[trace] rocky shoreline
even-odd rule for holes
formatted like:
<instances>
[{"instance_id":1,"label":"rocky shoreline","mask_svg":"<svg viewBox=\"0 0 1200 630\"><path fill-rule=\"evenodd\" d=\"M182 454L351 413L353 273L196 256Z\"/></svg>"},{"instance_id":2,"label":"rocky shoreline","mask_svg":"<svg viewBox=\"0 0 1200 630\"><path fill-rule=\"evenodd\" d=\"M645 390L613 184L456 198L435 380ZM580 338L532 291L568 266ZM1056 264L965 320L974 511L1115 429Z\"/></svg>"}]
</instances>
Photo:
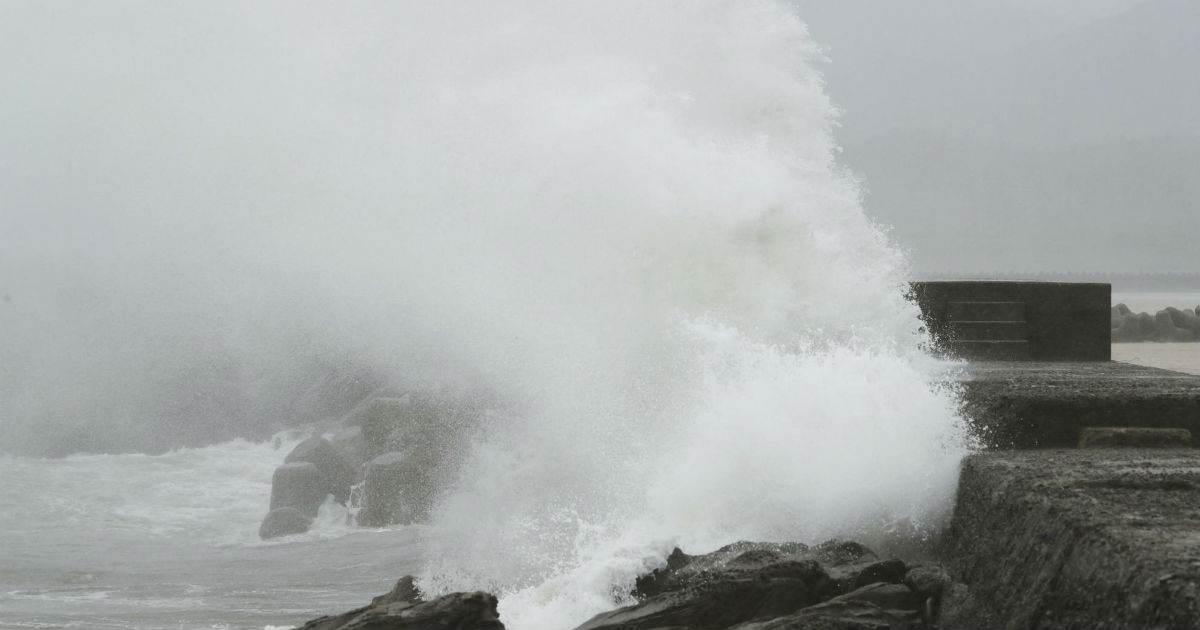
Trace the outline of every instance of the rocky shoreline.
<instances>
[{"instance_id":1,"label":"rocky shoreline","mask_svg":"<svg viewBox=\"0 0 1200 630\"><path fill-rule=\"evenodd\" d=\"M948 609L943 597L951 583L946 571L934 564L910 564L898 558L883 558L857 542L832 541L812 547L799 543L738 542L704 555L690 555L676 548L661 568L640 577L629 597L632 604L600 614L580 626L578 630L677 628L731 628L763 630L799 628L935 628ZM425 519L447 460L471 429L480 409L463 399L431 392L413 392L401 395L378 394L361 403L337 423L294 447L274 473L270 509L260 528L260 536L267 538L307 532L323 503L332 500L349 506L359 525L373 527L418 522ZM505 628L497 612L498 598L486 592L454 593L426 600L407 575L389 592L361 608L308 621L301 630L356 630L468 628L489 630Z\"/></svg>"},{"instance_id":2,"label":"rocky shoreline","mask_svg":"<svg viewBox=\"0 0 1200 630\"><path fill-rule=\"evenodd\" d=\"M690 555L677 548L667 559L665 565L639 578L627 598L629 605L600 614L581 625L578 630L693 628L783 629L788 628L934 628L950 609L942 597L949 591L950 577L939 565L907 563L899 558L883 558L857 542L832 541L811 547L804 544L738 542L704 555ZM431 391L399 393L382 390L365 398L343 417L294 447L274 473L270 507L259 532L264 539L307 532L323 503L332 500L347 506L358 525L372 527L419 522L426 518L437 488L451 472L448 466L474 428L485 406L472 398ZM426 600L407 575L388 593L359 609L311 620L301 630L373 630L415 628L505 628L497 612L498 598L486 592L454 593Z\"/></svg>"},{"instance_id":3,"label":"rocky shoreline","mask_svg":"<svg viewBox=\"0 0 1200 630\"><path fill-rule=\"evenodd\" d=\"M852 630L916 629L951 626L964 598L966 587L954 583L945 569L936 564L908 564L897 558L883 559L863 545L850 541L832 541L811 547L800 543L737 542L707 554L692 556L676 548L662 567L640 577L630 595L635 603L596 615L574 630L639 630L692 628L752 630L798 630L815 629ZM414 585L412 576L405 576L390 593L375 598L369 605L338 615L320 617L301 626L298 630L504 629L495 596L486 592L454 593L426 600Z\"/></svg>"},{"instance_id":4,"label":"rocky shoreline","mask_svg":"<svg viewBox=\"0 0 1200 630\"><path fill-rule=\"evenodd\" d=\"M943 564L881 556L855 541L832 541L811 547L797 543L735 543L708 554L690 555L676 548L658 568L640 576L627 593L630 604L595 615L574 630L677 630L685 628L755 630L978 628L1196 627L1200 616L1200 549L1195 544L1200 526L1194 507L1200 494L1200 454L1193 448L1082 448L987 452L969 456L964 463L953 519L938 547ZM496 597L485 592L457 593L426 599L407 576L389 593L356 610L312 620L297 630L376 630L422 628L504 629Z\"/></svg>"}]
</instances>

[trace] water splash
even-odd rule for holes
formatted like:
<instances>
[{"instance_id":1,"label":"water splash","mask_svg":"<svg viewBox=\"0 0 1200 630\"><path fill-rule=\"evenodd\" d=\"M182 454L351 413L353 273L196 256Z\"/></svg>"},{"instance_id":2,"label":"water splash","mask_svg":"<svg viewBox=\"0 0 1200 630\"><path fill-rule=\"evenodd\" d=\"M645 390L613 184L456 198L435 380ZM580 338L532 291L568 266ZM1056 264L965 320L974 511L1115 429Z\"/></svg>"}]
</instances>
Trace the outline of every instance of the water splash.
<instances>
[{"instance_id":1,"label":"water splash","mask_svg":"<svg viewBox=\"0 0 1200 630\"><path fill-rule=\"evenodd\" d=\"M435 146L454 155L452 166L407 165L419 208L437 208L419 255L436 272L409 284L408 322L438 319L438 339L462 350L458 356L514 405L492 416L436 510L424 588L431 592L484 587L502 595L502 615L516 627L567 627L621 601L638 573L661 561L674 543L701 549L747 538L816 542L829 536L929 530L945 515L967 439L952 392L936 384L936 365L917 349L923 341L915 307L903 300L904 259L862 212L856 184L837 166L831 132L835 115L812 65L817 53L799 19L781 2L547 5L536 3L482 19L425 12L421 17L489 47L485 77L470 44L447 53L427 92L450 112L422 119L427 130L443 128Z\"/></svg>"},{"instance_id":2,"label":"water splash","mask_svg":"<svg viewBox=\"0 0 1200 630\"><path fill-rule=\"evenodd\" d=\"M836 162L835 113L813 64L820 54L800 20L782 0L606 1L524 0L512 3L363 2L255 5L235 13L219 2L177 8L186 15L129 5L81 11L75 30L58 29L55 14L24 16L22 32L62 36L80 98L68 98L41 84L21 93L30 111L55 112L27 123L54 138L64 115L99 133L61 146L39 143L28 165L71 164L77 186L55 186L19 169L11 175L18 202L6 234L52 235L47 252L4 241L2 262L28 269L69 265L80 285L112 297L82 310L110 319L104 347L130 348L138 374L157 374L162 364L186 367L211 349L215 374L240 383L247 364L257 392L293 363L295 346L330 348L414 388L429 385L482 389L504 404L488 416L435 510L422 586L428 591L486 588L501 594L504 619L515 627L567 627L620 600L636 573L659 562L674 543L701 549L744 538L816 540L830 535L924 527L939 520L951 497L958 459L968 446L952 393L937 386L936 366L922 354L917 309L903 299L905 260L862 210L858 185ZM102 351L78 382L105 371L156 403L159 390L116 369ZM39 406L63 398L50 381L15 408L36 433ZM20 339L96 339L86 325L73 336L21 334ZM112 423L124 419L130 396L113 396ZM27 352L38 372L56 375L56 363ZM194 380L181 368L170 387L181 392ZM137 84L109 107L112 85ZM63 416L94 408L83 396Z\"/></svg>"}]
</instances>

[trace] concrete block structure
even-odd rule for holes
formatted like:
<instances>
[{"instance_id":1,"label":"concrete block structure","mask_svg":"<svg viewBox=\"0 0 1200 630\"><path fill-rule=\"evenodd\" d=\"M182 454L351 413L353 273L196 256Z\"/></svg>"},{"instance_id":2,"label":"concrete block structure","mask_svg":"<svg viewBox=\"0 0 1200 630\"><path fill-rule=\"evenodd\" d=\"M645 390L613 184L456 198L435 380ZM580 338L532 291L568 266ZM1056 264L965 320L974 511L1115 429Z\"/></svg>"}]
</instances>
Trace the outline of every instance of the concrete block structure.
<instances>
[{"instance_id":1,"label":"concrete block structure","mask_svg":"<svg viewBox=\"0 0 1200 630\"><path fill-rule=\"evenodd\" d=\"M1096 283L1020 282L995 281L935 281L911 283L912 297L921 308L924 319L940 349L954 356L976 360L1032 361L1108 361L1111 357L1110 284Z\"/></svg>"}]
</instances>

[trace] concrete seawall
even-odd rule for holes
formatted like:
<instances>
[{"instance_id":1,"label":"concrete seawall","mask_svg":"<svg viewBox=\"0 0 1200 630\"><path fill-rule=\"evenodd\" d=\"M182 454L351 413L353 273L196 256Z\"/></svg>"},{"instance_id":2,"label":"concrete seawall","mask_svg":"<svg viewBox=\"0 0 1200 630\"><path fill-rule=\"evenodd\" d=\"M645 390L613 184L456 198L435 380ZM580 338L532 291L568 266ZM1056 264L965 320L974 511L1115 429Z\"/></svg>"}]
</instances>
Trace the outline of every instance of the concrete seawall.
<instances>
[{"instance_id":1,"label":"concrete seawall","mask_svg":"<svg viewBox=\"0 0 1200 630\"><path fill-rule=\"evenodd\" d=\"M968 365L963 386L964 410L990 450L964 459L953 520L943 549L945 559L958 584L945 599L940 628L1129 628L1200 627L1200 449L1074 448L1086 427L1139 427L1185 429L1200 438L1200 376L1115 362L979 362Z\"/></svg>"},{"instance_id":2,"label":"concrete seawall","mask_svg":"<svg viewBox=\"0 0 1200 630\"><path fill-rule=\"evenodd\" d=\"M1046 450L984 453L965 460L947 550L955 577L970 586L956 591L944 606L943 628L1148 628L1200 626L1200 453L1195 450Z\"/></svg>"}]
</instances>

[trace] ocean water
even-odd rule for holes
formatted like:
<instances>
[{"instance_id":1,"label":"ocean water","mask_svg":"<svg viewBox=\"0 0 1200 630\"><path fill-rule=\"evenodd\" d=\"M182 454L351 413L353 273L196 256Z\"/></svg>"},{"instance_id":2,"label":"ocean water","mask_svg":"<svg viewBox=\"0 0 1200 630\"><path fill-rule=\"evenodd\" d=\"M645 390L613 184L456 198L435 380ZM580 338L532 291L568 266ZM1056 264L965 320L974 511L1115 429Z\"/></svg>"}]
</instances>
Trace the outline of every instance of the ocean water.
<instances>
[{"instance_id":1,"label":"ocean water","mask_svg":"<svg viewBox=\"0 0 1200 630\"><path fill-rule=\"evenodd\" d=\"M1148 342L1144 343L1113 343L1112 348L1112 356L1113 360L1200 375L1200 342L1164 343ZM1168 307L1193 309L1200 305L1200 292L1128 292L1112 294L1112 305L1124 303L1135 313L1145 312L1153 314Z\"/></svg>"},{"instance_id":2,"label":"ocean water","mask_svg":"<svg viewBox=\"0 0 1200 630\"><path fill-rule=\"evenodd\" d=\"M415 572L421 564L420 528L369 530L348 527L345 508L326 504L315 528L307 534L269 542L259 541L256 531L269 502L271 473L292 445L236 441L205 448L181 450L158 456L131 455L75 456L59 459L0 457L0 616L2 628L140 628L144 629L288 627L324 613L339 612L365 604L373 594L385 593L399 576Z\"/></svg>"},{"instance_id":3,"label":"ocean water","mask_svg":"<svg viewBox=\"0 0 1200 630\"><path fill-rule=\"evenodd\" d=\"M1200 342L1174 342L1168 343L1146 342L1144 343L1116 343L1112 345L1112 360L1182 372L1200 376Z\"/></svg>"},{"instance_id":4,"label":"ocean water","mask_svg":"<svg viewBox=\"0 0 1200 630\"><path fill-rule=\"evenodd\" d=\"M4 306L0 398L4 459L0 461L1 625L154 628L262 628L361 605L409 572L428 595L481 588L499 595L501 618L512 628L569 628L626 600L637 575L662 565L674 545L698 553L738 540L925 540L945 526L962 457L973 445L944 364L928 356L916 306L904 300L908 261L863 209L859 183L841 167L832 131L838 118L816 66L823 54L790 4L781 0L458 3L197 3L170 6L137 0L117 5L81 5L67 14L6 2L0 67L24 77L30 160L4 182L22 202L0 218L0 264L27 272ZM361 532L332 504L312 534L267 544L254 539L268 502L270 474L288 448L236 441L158 455L74 455L61 460L20 457L22 445L52 444L82 451L112 435L236 435L240 417L270 427L267 409L285 416L295 401L270 399L275 381L309 392L302 366L315 355L331 366L358 366L404 389L445 388L489 402L469 442L456 454L428 521L419 528ZM58 142L65 124L88 143Z\"/></svg>"}]
</instances>

